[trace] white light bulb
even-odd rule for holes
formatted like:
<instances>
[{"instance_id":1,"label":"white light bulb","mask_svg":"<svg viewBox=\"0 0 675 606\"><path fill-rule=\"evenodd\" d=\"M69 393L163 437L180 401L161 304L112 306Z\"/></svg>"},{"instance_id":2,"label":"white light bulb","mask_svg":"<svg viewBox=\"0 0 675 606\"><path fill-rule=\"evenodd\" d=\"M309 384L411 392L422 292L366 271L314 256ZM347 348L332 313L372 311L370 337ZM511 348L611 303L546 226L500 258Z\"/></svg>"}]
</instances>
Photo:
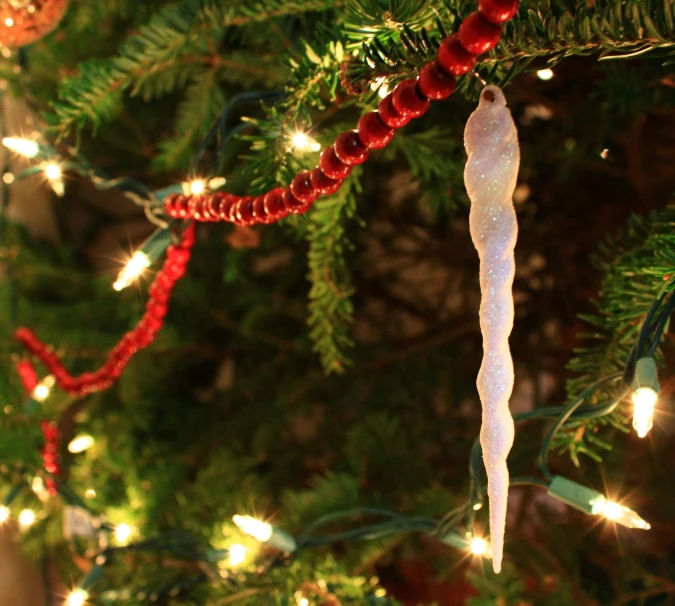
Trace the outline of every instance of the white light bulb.
<instances>
[{"instance_id":1,"label":"white light bulb","mask_svg":"<svg viewBox=\"0 0 675 606\"><path fill-rule=\"evenodd\" d=\"M642 386L635 389L632 394L633 410L633 426L640 438L644 438L653 426L653 420L655 407L658 400L658 394L652 387L646 386Z\"/></svg>"},{"instance_id":2,"label":"white light bulb","mask_svg":"<svg viewBox=\"0 0 675 606\"><path fill-rule=\"evenodd\" d=\"M300 597L297 602L298 606L309 606L309 600L306 598L304 597Z\"/></svg>"},{"instance_id":3,"label":"white light bulb","mask_svg":"<svg viewBox=\"0 0 675 606\"><path fill-rule=\"evenodd\" d=\"M554 73L552 69L547 68L536 71L537 77L542 80L545 81L551 80L554 76Z\"/></svg>"},{"instance_id":4,"label":"white light bulb","mask_svg":"<svg viewBox=\"0 0 675 606\"><path fill-rule=\"evenodd\" d=\"M606 519L622 525L626 527L647 530L651 528L650 524L644 520L634 511L618 503L608 500L603 497L603 499L599 499L594 508L594 512L605 517Z\"/></svg>"},{"instance_id":5,"label":"white light bulb","mask_svg":"<svg viewBox=\"0 0 675 606\"><path fill-rule=\"evenodd\" d=\"M246 559L247 550L246 547L240 544L234 544L228 548L229 556L229 563L233 566L237 566L243 563Z\"/></svg>"},{"instance_id":6,"label":"white light bulb","mask_svg":"<svg viewBox=\"0 0 675 606\"><path fill-rule=\"evenodd\" d=\"M67 597L65 602L65 606L84 606L89 596L88 592L79 588L72 591Z\"/></svg>"},{"instance_id":7,"label":"white light bulb","mask_svg":"<svg viewBox=\"0 0 675 606\"><path fill-rule=\"evenodd\" d=\"M385 81L385 78L380 78L372 82L370 86L373 91L378 90L378 95L382 100L390 93L388 85Z\"/></svg>"},{"instance_id":8,"label":"white light bulb","mask_svg":"<svg viewBox=\"0 0 675 606\"><path fill-rule=\"evenodd\" d=\"M127 544L132 534L132 530L131 526L125 523L123 523L116 526L115 531L115 537L116 541L119 545L123 545Z\"/></svg>"},{"instance_id":9,"label":"white light bulb","mask_svg":"<svg viewBox=\"0 0 675 606\"><path fill-rule=\"evenodd\" d=\"M234 515L233 521L243 532L252 536L261 542L266 542L272 537L273 529L270 524L260 521L250 516L246 516Z\"/></svg>"},{"instance_id":10,"label":"white light bulb","mask_svg":"<svg viewBox=\"0 0 675 606\"><path fill-rule=\"evenodd\" d=\"M3 145L8 149L27 158L34 158L39 154L40 148L39 144L33 140L14 137L4 137L2 140Z\"/></svg>"},{"instance_id":11,"label":"white light bulb","mask_svg":"<svg viewBox=\"0 0 675 606\"><path fill-rule=\"evenodd\" d=\"M68 446L68 450L70 453L77 454L84 452L90 448L94 445L95 441L93 437L89 435L81 435L76 437L70 442Z\"/></svg>"},{"instance_id":12,"label":"white light bulb","mask_svg":"<svg viewBox=\"0 0 675 606\"><path fill-rule=\"evenodd\" d=\"M59 180L62 176L62 171L58 164L52 162L45 165L43 170L45 175L50 181L54 181Z\"/></svg>"},{"instance_id":13,"label":"white light bulb","mask_svg":"<svg viewBox=\"0 0 675 606\"><path fill-rule=\"evenodd\" d=\"M90 488L85 491L85 497L88 499L92 499L96 497L96 492L94 489Z\"/></svg>"},{"instance_id":14,"label":"white light bulb","mask_svg":"<svg viewBox=\"0 0 675 606\"><path fill-rule=\"evenodd\" d=\"M39 402L43 402L50 396L51 390L55 383L55 379L52 375L48 375L35 387L32 393L32 398Z\"/></svg>"},{"instance_id":15,"label":"white light bulb","mask_svg":"<svg viewBox=\"0 0 675 606\"><path fill-rule=\"evenodd\" d=\"M18 519L20 526L24 528L28 528L34 524L36 520L35 512L29 509L25 509L20 512Z\"/></svg>"},{"instance_id":16,"label":"white light bulb","mask_svg":"<svg viewBox=\"0 0 675 606\"><path fill-rule=\"evenodd\" d=\"M294 148L302 150L307 149L310 144L310 139L306 133L299 131L292 136L291 142Z\"/></svg>"},{"instance_id":17,"label":"white light bulb","mask_svg":"<svg viewBox=\"0 0 675 606\"><path fill-rule=\"evenodd\" d=\"M149 257L142 251L136 251L119 274L116 281L113 285L114 290L120 291L127 287L141 275L151 264Z\"/></svg>"},{"instance_id":18,"label":"white light bulb","mask_svg":"<svg viewBox=\"0 0 675 606\"><path fill-rule=\"evenodd\" d=\"M191 194L196 195L200 195L204 193L206 189L206 183L202 180L198 179L193 181L189 183L189 189Z\"/></svg>"},{"instance_id":19,"label":"white light bulb","mask_svg":"<svg viewBox=\"0 0 675 606\"><path fill-rule=\"evenodd\" d=\"M5 506L0 506L0 524L3 524L9 519L10 515L10 509Z\"/></svg>"},{"instance_id":20,"label":"white light bulb","mask_svg":"<svg viewBox=\"0 0 675 606\"><path fill-rule=\"evenodd\" d=\"M470 543L470 552L474 555L489 557L490 551L489 544L485 539L478 537L474 537Z\"/></svg>"}]
</instances>

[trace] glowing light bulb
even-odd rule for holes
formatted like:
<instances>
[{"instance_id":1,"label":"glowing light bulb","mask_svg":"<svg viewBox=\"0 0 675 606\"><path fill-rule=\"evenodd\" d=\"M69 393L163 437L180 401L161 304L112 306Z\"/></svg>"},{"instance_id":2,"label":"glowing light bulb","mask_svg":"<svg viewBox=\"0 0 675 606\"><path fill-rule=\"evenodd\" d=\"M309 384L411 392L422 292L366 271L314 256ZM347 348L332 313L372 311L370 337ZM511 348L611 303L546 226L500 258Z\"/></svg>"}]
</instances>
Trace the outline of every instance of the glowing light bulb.
<instances>
[{"instance_id":1,"label":"glowing light bulb","mask_svg":"<svg viewBox=\"0 0 675 606\"><path fill-rule=\"evenodd\" d=\"M546 68L537 71L537 77L541 80L546 81L550 80L554 77L554 73L552 69L548 68Z\"/></svg>"},{"instance_id":2,"label":"glowing light bulb","mask_svg":"<svg viewBox=\"0 0 675 606\"><path fill-rule=\"evenodd\" d=\"M49 182L49 184L53 191L61 198L65 193L65 188L62 177L63 174L60 166L54 162L50 162L43 165L42 169Z\"/></svg>"},{"instance_id":3,"label":"glowing light bulb","mask_svg":"<svg viewBox=\"0 0 675 606\"><path fill-rule=\"evenodd\" d=\"M132 529L131 526L125 523L123 523L116 526L115 531L115 538L117 543L121 545L126 545L131 537L132 533Z\"/></svg>"},{"instance_id":4,"label":"glowing light bulb","mask_svg":"<svg viewBox=\"0 0 675 606\"><path fill-rule=\"evenodd\" d=\"M314 139L302 131L297 131L291 138L291 147L298 150L303 151L318 151L321 149L321 145Z\"/></svg>"},{"instance_id":5,"label":"glowing light bulb","mask_svg":"<svg viewBox=\"0 0 675 606\"><path fill-rule=\"evenodd\" d=\"M620 504L602 497L594 505L594 512L605 517L606 519L622 525L628 528L634 528L646 530L651 528L650 524L643 519L634 511Z\"/></svg>"},{"instance_id":6,"label":"glowing light bulb","mask_svg":"<svg viewBox=\"0 0 675 606\"><path fill-rule=\"evenodd\" d=\"M309 601L307 598L303 597L302 597L297 600L297 602L298 606L309 606Z\"/></svg>"},{"instance_id":7,"label":"glowing light bulb","mask_svg":"<svg viewBox=\"0 0 675 606\"><path fill-rule=\"evenodd\" d=\"M0 506L0 524L4 524L9 519L10 515L10 509L5 506Z\"/></svg>"},{"instance_id":8,"label":"glowing light bulb","mask_svg":"<svg viewBox=\"0 0 675 606\"><path fill-rule=\"evenodd\" d=\"M470 552L474 555L483 556L487 556L489 552L489 546L487 542L483 539L479 537L475 537L471 540L470 547Z\"/></svg>"},{"instance_id":9,"label":"glowing light bulb","mask_svg":"<svg viewBox=\"0 0 675 606\"><path fill-rule=\"evenodd\" d=\"M654 411L658 398L658 393L651 387L645 385L634 390L632 394L633 410L633 426L640 438L644 438L653 426Z\"/></svg>"},{"instance_id":10,"label":"glowing light bulb","mask_svg":"<svg viewBox=\"0 0 675 606\"><path fill-rule=\"evenodd\" d=\"M191 194L195 195L199 195L203 194L206 190L206 183L202 180L198 179L193 181L189 183L189 189Z\"/></svg>"},{"instance_id":11,"label":"glowing light bulb","mask_svg":"<svg viewBox=\"0 0 675 606\"><path fill-rule=\"evenodd\" d=\"M28 139L13 137L4 137L2 140L2 144L8 149L27 158L34 158L39 154L40 148L39 144L35 141Z\"/></svg>"},{"instance_id":12,"label":"glowing light bulb","mask_svg":"<svg viewBox=\"0 0 675 606\"><path fill-rule=\"evenodd\" d=\"M60 179L62 176L62 171L58 164L52 162L45 165L43 170L45 175L50 181L54 181Z\"/></svg>"},{"instance_id":13,"label":"glowing light bulb","mask_svg":"<svg viewBox=\"0 0 675 606\"><path fill-rule=\"evenodd\" d=\"M85 491L85 497L88 499L92 499L96 497L96 492L94 489L90 488Z\"/></svg>"},{"instance_id":14,"label":"glowing light bulb","mask_svg":"<svg viewBox=\"0 0 675 606\"><path fill-rule=\"evenodd\" d=\"M116 281L113 285L114 290L120 291L127 287L141 275L151 264L151 262L147 254L141 251L136 251L119 274Z\"/></svg>"},{"instance_id":15,"label":"glowing light bulb","mask_svg":"<svg viewBox=\"0 0 675 606\"><path fill-rule=\"evenodd\" d=\"M234 544L228 548L229 554L229 563L233 566L237 566L243 563L246 559L247 550L246 547L240 544Z\"/></svg>"},{"instance_id":16,"label":"glowing light bulb","mask_svg":"<svg viewBox=\"0 0 675 606\"><path fill-rule=\"evenodd\" d=\"M81 435L76 437L69 443L68 447L68 451L74 454L78 454L83 452L87 450L93 446L95 442L94 438L89 435Z\"/></svg>"},{"instance_id":17,"label":"glowing light bulb","mask_svg":"<svg viewBox=\"0 0 675 606\"><path fill-rule=\"evenodd\" d=\"M85 606L87 600L89 596L88 592L80 588L79 588L72 591L67 597L65 602L65 606Z\"/></svg>"},{"instance_id":18,"label":"glowing light bulb","mask_svg":"<svg viewBox=\"0 0 675 606\"><path fill-rule=\"evenodd\" d=\"M371 83L371 90L377 90L379 98L383 99L390 93L388 85L385 80L385 78L380 78Z\"/></svg>"},{"instance_id":19,"label":"glowing light bulb","mask_svg":"<svg viewBox=\"0 0 675 606\"><path fill-rule=\"evenodd\" d=\"M291 141L294 148L301 149L306 149L309 145L310 140L307 134L303 132L299 131L293 135Z\"/></svg>"},{"instance_id":20,"label":"glowing light bulb","mask_svg":"<svg viewBox=\"0 0 675 606\"><path fill-rule=\"evenodd\" d=\"M12 184L15 180L15 178L13 174L9 172L8 172L4 174L2 179L4 183L8 185Z\"/></svg>"},{"instance_id":21,"label":"glowing light bulb","mask_svg":"<svg viewBox=\"0 0 675 606\"><path fill-rule=\"evenodd\" d=\"M260 521L250 516L246 516L234 515L233 521L243 532L252 536L261 542L266 542L272 537L273 529L271 525L265 522Z\"/></svg>"},{"instance_id":22,"label":"glowing light bulb","mask_svg":"<svg viewBox=\"0 0 675 606\"><path fill-rule=\"evenodd\" d=\"M18 519L20 526L25 529L33 525L36 520L36 516L35 512L29 509L25 509L20 512Z\"/></svg>"},{"instance_id":23,"label":"glowing light bulb","mask_svg":"<svg viewBox=\"0 0 675 606\"><path fill-rule=\"evenodd\" d=\"M55 383L55 379L52 375L48 375L35 387L32 393L32 398L39 402L43 402L50 396L51 390Z\"/></svg>"}]
</instances>

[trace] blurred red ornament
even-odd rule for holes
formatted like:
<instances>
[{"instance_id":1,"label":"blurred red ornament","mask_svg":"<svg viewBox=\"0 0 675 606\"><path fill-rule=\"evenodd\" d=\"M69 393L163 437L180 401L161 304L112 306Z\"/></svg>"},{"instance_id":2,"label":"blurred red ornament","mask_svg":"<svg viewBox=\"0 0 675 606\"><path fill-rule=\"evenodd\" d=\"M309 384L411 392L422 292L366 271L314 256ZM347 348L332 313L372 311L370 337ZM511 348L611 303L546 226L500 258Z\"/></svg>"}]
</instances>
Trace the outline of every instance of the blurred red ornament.
<instances>
[{"instance_id":1,"label":"blurred red ornament","mask_svg":"<svg viewBox=\"0 0 675 606\"><path fill-rule=\"evenodd\" d=\"M2 0L0 4L0 44L11 48L23 47L39 40L49 33L54 30L63 17L68 7L69 0Z\"/></svg>"}]
</instances>

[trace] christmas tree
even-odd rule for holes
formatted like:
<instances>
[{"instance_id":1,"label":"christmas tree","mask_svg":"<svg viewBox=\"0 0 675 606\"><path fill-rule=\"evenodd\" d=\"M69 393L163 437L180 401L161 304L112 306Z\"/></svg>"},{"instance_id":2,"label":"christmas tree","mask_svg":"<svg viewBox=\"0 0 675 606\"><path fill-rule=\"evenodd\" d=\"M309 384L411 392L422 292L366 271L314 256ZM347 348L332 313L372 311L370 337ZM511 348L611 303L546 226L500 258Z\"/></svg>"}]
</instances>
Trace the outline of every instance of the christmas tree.
<instances>
[{"instance_id":1,"label":"christmas tree","mask_svg":"<svg viewBox=\"0 0 675 606\"><path fill-rule=\"evenodd\" d=\"M675 599L673 476L670 316L675 308L675 170L674 0L256 0L145 0L6 0L0 4L0 175L0 318L3 330L0 543L3 564L0 603L15 606L145 604L337 606L341 604L666 605ZM521 158L512 197L518 224L512 297L515 318L509 342L516 377L508 405L515 422L502 572L492 572L488 488L480 440L481 406L476 384L484 347L479 311L489 269L469 215L463 137L468 118L485 99L486 84L501 87L516 129Z\"/></svg>"}]
</instances>

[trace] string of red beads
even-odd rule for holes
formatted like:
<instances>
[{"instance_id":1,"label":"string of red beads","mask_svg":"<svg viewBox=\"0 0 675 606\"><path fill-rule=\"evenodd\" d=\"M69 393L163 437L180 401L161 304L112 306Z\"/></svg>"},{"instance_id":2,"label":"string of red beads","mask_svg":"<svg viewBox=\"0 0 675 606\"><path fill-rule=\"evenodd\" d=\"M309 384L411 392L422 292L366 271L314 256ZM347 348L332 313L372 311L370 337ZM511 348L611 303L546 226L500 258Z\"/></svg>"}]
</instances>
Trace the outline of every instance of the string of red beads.
<instances>
[{"instance_id":1,"label":"string of red beads","mask_svg":"<svg viewBox=\"0 0 675 606\"><path fill-rule=\"evenodd\" d=\"M32 363L28 360L20 360L16 365L16 369L25 390L27 394L32 394L39 382L39 379L36 371Z\"/></svg>"},{"instance_id":2,"label":"string of red beads","mask_svg":"<svg viewBox=\"0 0 675 606\"><path fill-rule=\"evenodd\" d=\"M172 291L177 281L185 274L194 241L194 224L190 224L184 231L179 244L169 246L165 262L149 289L149 299L146 305L146 310L137 325L123 337L110 353L106 361L99 370L74 377L66 370L57 354L47 345L40 341L29 328L19 328L13 335L28 351L39 359L54 377L57 384L62 390L73 396L80 397L109 388L122 374L125 368L136 353L151 344L162 326Z\"/></svg>"},{"instance_id":3,"label":"string of red beads","mask_svg":"<svg viewBox=\"0 0 675 606\"><path fill-rule=\"evenodd\" d=\"M355 130L349 130L340 134L333 145L326 148L321 154L318 166L310 171L303 171L295 176L288 187L274 189L260 196L239 196L224 192L207 195L190 195L174 194L167 197L164 202L165 212L173 219L213 222L223 221L245 226L272 223L280 220L292 213L297 214L307 212L319 196L335 193L354 167L367 160L371 150L383 148L389 143L398 129L427 111L431 100L442 100L451 95L455 88L455 79L471 70L476 62L477 55L489 51L498 43L501 36L501 26L515 15L519 7L519 0L478 0L478 10L468 16L461 24L457 33L443 40L437 53L436 59L422 68L418 77L402 81L380 102L378 109L362 116Z\"/></svg>"},{"instance_id":4,"label":"string of red beads","mask_svg":"<svg viewBox=\"0 0 675 606\"><path fill-rule=\"evenodd\" d=\"M50 496L57 496L57 489L56 478L61 475L61 458L60 454L61 438L61 432L56 422L42 421L41 426L44 442L42 453L43 466L48 475L45 481L46 488Z\"/></svg>"}]
</instances>

